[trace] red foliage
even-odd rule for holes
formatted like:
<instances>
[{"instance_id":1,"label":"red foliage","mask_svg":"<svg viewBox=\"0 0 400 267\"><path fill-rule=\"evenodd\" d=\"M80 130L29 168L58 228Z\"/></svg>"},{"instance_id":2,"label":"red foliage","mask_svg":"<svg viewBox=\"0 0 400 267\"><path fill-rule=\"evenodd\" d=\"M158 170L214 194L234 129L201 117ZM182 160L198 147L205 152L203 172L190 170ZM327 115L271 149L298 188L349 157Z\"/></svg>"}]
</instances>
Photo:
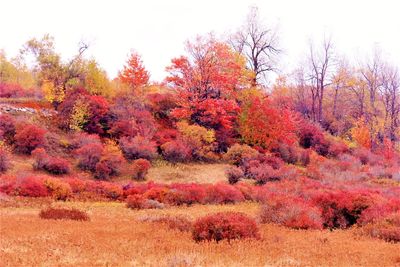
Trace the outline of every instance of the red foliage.
<instances>
[{"instance_id":1,"label":"red foliage","mask_svg":"<svg viewBox=\"0 0 400 267\"><path fill-rule=\"evenodd\" d=\"M400 242L400 212L396 212L389 215L376 221L375 223L367 225L362 228L363 232L373 237L382 239L389 242Z\"/></svg>"},{"instance_id":2,"label":"red foliage","mask_svg":"<svg viewBox=\"0 0 400 267\"><path fill-rule=\"evenodd\" d=\"M192 150L189 145L178 139L178 140L171 141L164 144L161 147L163 157L168 161L175 163L180 162L184 162L189 161L192 157Z\"/></svg>"},{"instance_id":3,"label":"red foliage","mask_svg":"<svg viewBox=\"0 0 400 267\"><path fill-rule=\"evenodd\" d=\"M22 153L29 154L36 148L42 146L44 146L46 141L45 134L46 136L47 131L35 125L29 124L19 128L15 136L15 143L16 149L17 151Z\"/></svg>"},{"instance_id":4,"label":"red foliage","mask_svg":"<svg viewBox=\"0 0 400 267\"><path fill-rule=\"evenodd\" d=\"M139 54L135 52L132 52L128 59L126 64L123 68L123 70L119 72L118 77L121 81L122 82L128 85L132 88L135 88L147 85L150 76L148 71L147 71L143 65L143 63Z\"/></svg>"},{"instance_id":5,"label":"red foliage","mask_svg":"<svg viewBox=\"0 0 400 267\"><path fill-rule=\"evenodd\" d=\"M70 165L68 161L62 158L54 157L50 157L43 148L36 148L36 149L32 151L32 155L35 160L35 161L34 165L35 169L44 170L52 174L58 175L61 174L65 174L69 173L70 169Z\"/></svg>"},{"instance_id":6,"label":"red foliage","mask_svg":"<svg viewBox=\"0 0 400 267\"><path fill-rule=\"evenodd\" d=\"M175 129L160 129L155 133L154 138L154 139L159 147L166 143L172 141L176 140L179 134L179 132Z\"/></svg>"},{"instance_id":7,"label":"red foliage","mask_svg":"<svg viewBox=\"0 0 400 267\"><path fill-rule=\"evenodd\" d=\"M119 175L121 166L124 161L124 159L121 155L113 153L108 153L103 152L103 154L100 160L96 163L95 168L95 178L102 179L107 179L112 176Z\"/></svg>"},{"instance_id":8,"label":"red foliage","mask_svg":"<svg viewBox=\"0 0 400 267\"><path fill-rule=\"evenodd\" d=\"M12 116L0 114L0 140L4 140L6 143L11 144L14 142L14 137L16 132L15 121L13 117Z\"/></svg>"},{"instance_id":9,"label":"red foliage","mask_svg":"<svg viewBox=\"0 0 400 267\"><path fill-rule=\"evenodd\" d=\"M259 230L257 224L255 220L242 213L234 212L221 212L215 214L209 215L198 219L194 222L193 226L192 235L193 239L197 242L202 241L212 241L214 240L218 242L225 239L229 241L235 239L255 238L256 239L260 238Z\"/></svg>"},{"instance_id":10,"label":"red foliage","mask_svg":"<svg viewBox=\"0 0 400 267\"><path fill-rule=\"evenodd\" d=\"M234 186L222 183L218 183L214 185L210 185L206 187L206 192L205 201L206 203L215 204L225 204L241 202L245 200L244 196L243 196L242 192L235 187Z\"/></svg>"},{"instance_id":11,"label":"red foliage","mask_svg":"<svg viewBox=\"0 0 400 267\"><path fill-rule=\"evenodd\" d=\"M18 84L5 83L1 82L0 85L0 97L9 98L14 98L23 97L26 95L25 91L22 86L21 86Z\"/></svg>"},{"instance_id":12,"label":"red foliage","mask_svg":"<svg viewBox=\"0 0 400 267\"><path fill-rule=\"evenodd\" d=\"M49 196L49 193L46 187L43 182L43 180L41 177L27 176L29 177L25 177L18 180L17 181L15 185L14 194L19 196L34 197L44 197Z\"/></svg>"},{"instance_id":13,"label":"red foliage","mask_svg":"<svg viewBox=\"0 0 400 267\"><path fill-rule=\"evenodd\" d=\"M325 156L329 153L329 143L326 141L322 131L321 128L304 120L300 123L300 128L298 129L299 143L303 148L312 148L319 154Z\"/></svg>"},{"instance_id":14,"label":"red foliage","mask_svg":"<svg viewBox=\"0 0 400 267\"><path fill-rule=\"evenodd\" d=\"M136 159L143 158L149 160L154 159L157 155L157 151L155 142L151 141L148 139L142 136L137 135L133 138L122 137L119 141L120 143L119 144L123 153L126 158L131 160Z\"/></svg>"},{"instance_id":15,"label":"red foliage","mask_svg":"<svg viewBox=\"0 0 400 267\"><path fill-rule=\"evenodd\" d=\"M148 160L144 159L138 159L134 161L133 162L131 166L131 174L133 179L138 180L144 180L147 173L151 166L151 164Z\"/></svg>"},{"instance_id":16,"label":"red foliage","mask_svg":"<svg viewBox=\"0 0 400 267\"><path fill-rule=\"evenodd\" d=\"M193 183L189 184L172 184L170 187L171 191L170 189L167 199L168 203L176 205L180 205L185 204L189 205L197 203L201 203L200 204L204 203L206 196L206 190L204 186L199 184Z\"/></svg>"},{"instance_id":17,"label":"red foliage","mask_svg":"<svg viewBox=\"0 0 400 267\"><path fill-rule=\"evenodd\" d=\"M294 144L297 140L296 133L296 125L293 114L288 110L279 110L273 107L268 99L266 98L253 97L249 103L246 106L242 107L242 110L239 121L239 132L246 143L259 146L270 149L277 147L279 143L284 143L290 145Z\"/></svg>"}]
</instances>

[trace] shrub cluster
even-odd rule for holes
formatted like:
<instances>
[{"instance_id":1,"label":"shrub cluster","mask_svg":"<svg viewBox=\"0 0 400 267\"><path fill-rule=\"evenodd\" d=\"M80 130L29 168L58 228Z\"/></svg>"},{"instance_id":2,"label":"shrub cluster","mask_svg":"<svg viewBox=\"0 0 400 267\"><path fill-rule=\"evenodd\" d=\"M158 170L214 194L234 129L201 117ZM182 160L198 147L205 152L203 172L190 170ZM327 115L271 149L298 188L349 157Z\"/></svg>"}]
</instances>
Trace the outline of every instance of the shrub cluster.
<instances>
[{"instance_id":1,"label":"shrub cluster","mask_svg":"<svg viewBox=\"0 0 400 267\"><path fill-rule=\"evenodd\" d=\"M30 154L34 149L38 147L42 147L45 145L46 141L45 134L46 136L47 131L35 125L24 125L26 126L21 126L17 131L15 135L15 146L17 151L21 153L28 154Z\"/></svg>"},{"instance_id":2,"label":"shrub cluster","mask_svg":"<svg viewBox=\"0 0 400 267\"><path fill-rule=\"evenodd\" d=\"M31 154L35 161L33 165L35 169L40 170L44 170L52 174L57 175L66 174L70 172L70 166L69 162L65 159L56 157L53 157L49 156L43 148L35 148L37 149L33 150Z\"/></svg>"},{"instance_id":3,"label":"shrub cluster","mask_svg":"<svg viewBox=\"0 0 400 267\"><path fill-rule=\"evenodd\" d=\"M255 220L242 213L236 212L222 212L210 215L198 219L194 222L192 232L192 237L196 242L205 241L214 241L218 242L222 240L229 240L238 239L253 238L257 239L260 238L259 229Z\"/></svg>"},{"instance_id":4,"label":"shrub cluster","mask_svg":"<svg viewBox=\"0 0 400 267\"><path fill-rule=\"evenodd\" d=\"M150 160L154 159L157 155L157 152L156 143L142 136L137 135L133 138L127 137L123 137L119 140L119 144L122 151L126 159L132 160L141 158L145 159Z\"/></svg>"},{"instance_id":5,"label":"shrub cluster","mask_svg":"<svg viewBox=\"0 0 400 267\"><path fill-rule=\"evenodd\" d=\"M144 159L138 159L133 161L130 170L133 180L145 180L145 177L149 170L151 166L151 164L148 160Z\"/></svg>"}]
</instances>

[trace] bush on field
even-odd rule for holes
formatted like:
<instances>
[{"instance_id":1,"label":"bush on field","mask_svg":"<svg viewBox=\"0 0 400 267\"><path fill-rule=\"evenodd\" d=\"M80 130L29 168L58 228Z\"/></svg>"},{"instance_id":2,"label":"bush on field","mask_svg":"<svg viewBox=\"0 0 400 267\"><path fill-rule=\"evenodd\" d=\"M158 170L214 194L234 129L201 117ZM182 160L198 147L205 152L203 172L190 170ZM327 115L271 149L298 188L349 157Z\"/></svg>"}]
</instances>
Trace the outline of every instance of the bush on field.
<instances>
[{"instance_id":1,"label":"bush on field","mask_svg":"<svg viewBox=\"0 0 400 267\"><path fill-rule=\"evenodd\" d=\"M1 147L0 148L0 173L4 173L5 172L9 169L10 165L9 156L7 151Z\"/></svg>"},{"instance_id":2,"label":"bush on field","mask_svg":"<svg viewBox=\"0 0 400 267\"><path fill-rule=\"evenodd\" d=\"M228 182L231 184L236 184L240 179L244 178L244 173L242 169L238 167L234 166L231 166L226 170L226 174L228 178Z\"/></svg>"},{"instance_id":3,"label":"bush on field","mask_svg":"<svg viewBox=\"0 0 400 267\"><path fill-rule=\"evenodd\" d=\"M41 210L39 214L39 217L43 219L64 220L89 221L89 217L86 212L82 211L72 208L73 209L57 208L46 208L48 209Z\"/></svg>"},{"instance_id":4,"label":"bush on field","mask_svg":"<svg viewBox=\"0 0 400 267\"><path fill-rule=\"evenodd\" d=\"M261 208L260 215L260 221L263 223L274 223L282 225L290 228L301 229L322 229L322 222L321 213L319 209L308 204L298 199L291 198L283 196L275 196L271 195L270 197L267 197Z\"/></svg>"},{"instance_id":5,"label":"bush on field","mask_svg":"<svg viewBox=\"0 0 400 267\"><path fill-rule=\"evenodd\" d=\"M14 194L19 196L32 197L45 197L49 196L49 193L46 186L44 185L43 180L41 177L28 176L29 177L24 177L20 179L18 179L15 185Z\"/></svg>"},{"instance_id":6,"label":"bush on field","mask_svg":"<svg viewBox=\"0 0 400 267\"><path fill-rule=\"evenodd\" d=\"M227 240L251 238L260 238L259 230L257 224L255 220L242 213L236 212L221 212L215 214L209 215L198 219L194 222L192 232L192 237L196 242L203 241L216 241Z\"/></svg>"},{"instance_id":7,"label":"bush on field","mask_svg":"<svg viewBox=\"0 0 400 267\"><path fill-rule=\"evenodd\" d=\"M128 208L135 209L160 209L164 208L164 204L157 201L158 200L148 199L146 198L142 195L134 194L136 195L129 195L126 200L127 206Z\"/></svg>"},{"instance_id":8,"label":"bush on field","mask_svg":"<svg viewBox=\"0 0 400 267\"><path fill-rule=\"evenodd\" d=\"M396 212L389 215L382 219L381 219L374 223L366 225L361 229L364 233L372 237L378 238L390 242L400 242L400 212Z\"/></svg>"},{"instance_id":9,"label":"bush on field","mask_svg":"<svg viewBox=\"0 0 400 267\"><path fill-rule=\"evenodd\" d=\"M17 151L21 153L28 154L29 154L36 148L42 146L44 146L46 141L45 136L47 132L47 131L35 125L27 125L19 128L16 133L15 138L15 146Z\"/></svg>"},{"instance_id":10,"label":"bush on field","mask_svg":"<svg viewBox=\"0 0 400 267\"><path fill-rule=\"evenodd\" d=\"M227 204L241 202L245 200L244 196L243 195L240 190L239 190L235 187L231 185L223 183L217 183L217 184L206 186L206 191L205 202L211 204Z\"/></svg>"},{"instance_id":11,"label":"bush on field","mask_svg":"<svg viewBox=\"0 0 400 267\"><path fill-rule=\"evenodd\" d=\"M96 170L96 165L100 160L104 149L102 145L94 143L89 143L91 144L84 145L80 148L74 151L78 159L78 166L83 170L87 170L93 172L97 171Z\"/></svg>"},{"instance_id":12,"label":"bush on field","mask_svg":"<svg viewBox=\"0 0 400 267\"><path fill-rule=\"evenodd\" d=\"M151 164L148 160L144 159L138 159L134 161L133 161L130 170L131 168L131 174L133 179L136 180L145 180L145 177L149 170L151 166Z\"/></svg>"},{"instance_id":13,"label":"bush on field","mask_svg":"<svg viewBox=\"0 0 400 267\"><path fill-rule=\"evenodd\" d=\"M187 144L180 140L175 140L166 143L161 146L162 154L164 158L168 161L173 163L190 161L192 157L192 150Z\"/></svg>"},{"instance_id":14,"label":"bush on field","mask_svg":"<svg viewBox=\"0 0 400 267\"><path fill-rule=\"evenodd\" d=\"M156 143L151 141L148 139L139 135L133 138L126 137L122 137L119 142L120 142L120 146L122 151L124 155L127 159L132 160L141 158L145 159L150 160L154 159L157 155L157 152Z\"/></svg>"},{"instance_id":15,"label":"bush on field","mask_svg":"<svg viewBox=\"0 0 400 267\"><path fill-rule=\"evenodd\" d=\"M258 155L258 151L254 149L247 145L234 144L234 145L230 147L224 156L224 159L230 163L236 165L236 166L241 165L242 161L249 158L253 158L257 156Z\"/></svg>"},{"instance_id":16,"label":"bush on field","mask_svg":"<svg viewBox=\"0 0 400 267\"><path fill-rule=\"evenodd\" d=\"M111 142L105 146L100 159L96 164L95 169L95 178L101 179L105 180L110 178L111 176L115 176L119 174L122 165L125 161L120 150L118 146Z\"/></svg>"},{"instance_id":17,"label":"bush on field","mask_svg":"<svg viewBox=\"0 0 400 267\"><path fill-rule=\"evenodd\" d=\"M4 140L6 143L11 144L14 142L14 137L16 132L15 121L13 117L12 116L0 114L0 140Z\"/></svg>"}]
</instances>

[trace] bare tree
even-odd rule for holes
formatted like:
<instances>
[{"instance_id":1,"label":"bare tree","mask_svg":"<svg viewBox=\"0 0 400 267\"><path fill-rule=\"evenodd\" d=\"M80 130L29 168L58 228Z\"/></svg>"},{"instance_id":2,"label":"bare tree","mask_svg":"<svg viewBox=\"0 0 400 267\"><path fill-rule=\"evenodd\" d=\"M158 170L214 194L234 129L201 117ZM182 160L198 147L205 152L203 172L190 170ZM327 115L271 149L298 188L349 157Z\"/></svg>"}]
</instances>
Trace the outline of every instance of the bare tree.
<instances>
[{"instance_id":1,"label":"bare tree","mask_svg":"<svg viewBox=\"0 0 400 267\"><path fill-rule=\"evenodd\" d=\"M308 78L311 83L311 88L313 97L315 97L315 102L313 98L313 116L314 121L323 122L323 103L325 88L330 85L331 74L334 63L333 45L330 38L328 39L325 38L322 47L320 51L316 50L312 44L310 44L310 53L308 58L310 66L309 76Z\"/></svg>"},{"instance_id":2,"label":"bare tree","mask_svg":"<svg viewBox=\"0 0 400 267\"><path fill-rule=\"evenodd\" d=\"M396 131L399 126L400 114L400 78L399 74L398 69L388 65L382 69L381 76L381 85L379 88L384 106L385 110L385 114L384 119L387 135L392 141L396 141Z\"/></svg>"},{"instance_id":3,"label":"bare tree","mask_svg":"<svg viewBox=\"0 0 400 267\"><path fill-rule=\"evenodd\" d=\"M252 7L248 15L246 22L237 33L230 37L230 42L234 49L246 57L248 64L248 66L255 74L253 85L259 85L266 81L266 73L277 70L276 65L276 61L277 57L280 53L277 31L276 29L268 28L261 23L257 7Z\"/></svg>"}]
</instances>

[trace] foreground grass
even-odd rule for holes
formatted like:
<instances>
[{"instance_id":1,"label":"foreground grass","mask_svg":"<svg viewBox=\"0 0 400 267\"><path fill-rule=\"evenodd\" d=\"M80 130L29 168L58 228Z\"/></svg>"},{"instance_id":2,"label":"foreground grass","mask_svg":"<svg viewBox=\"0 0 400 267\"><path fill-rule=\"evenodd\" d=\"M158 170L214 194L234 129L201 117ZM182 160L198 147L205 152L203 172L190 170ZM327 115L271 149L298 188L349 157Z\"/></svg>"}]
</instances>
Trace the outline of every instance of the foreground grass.
<instances>
[{"instance_id":1,"label":"foreground grass","mask_svg":"<svg viewBox=\"0 0 400 267\"><path fill-rule=\"evenodd\" d=\"M393 244L357 235L354 230L341 231L309 231L293 230L273 225L261 225L261 240L253 240L213 243L193 243L189 232L181 232L169 229L165 226L157 223L146 222L147 218L168 215L180 215L192 219L215 212L232 210L244 212L255 217L259 206L254 203L246 203L220 206L216 205L168 208L163 210L147 210L135 211L125 208L124 203L82 203L78 202L52 203L53 207L72 207L87 211L91 219L91 222L62 221L44 220L39 218L38 213L48 202L32 201L21 201L12 199L0 206L0 266L7 266L211 266L400 266L400 244Z\"/></svg>"}]
</instances>

